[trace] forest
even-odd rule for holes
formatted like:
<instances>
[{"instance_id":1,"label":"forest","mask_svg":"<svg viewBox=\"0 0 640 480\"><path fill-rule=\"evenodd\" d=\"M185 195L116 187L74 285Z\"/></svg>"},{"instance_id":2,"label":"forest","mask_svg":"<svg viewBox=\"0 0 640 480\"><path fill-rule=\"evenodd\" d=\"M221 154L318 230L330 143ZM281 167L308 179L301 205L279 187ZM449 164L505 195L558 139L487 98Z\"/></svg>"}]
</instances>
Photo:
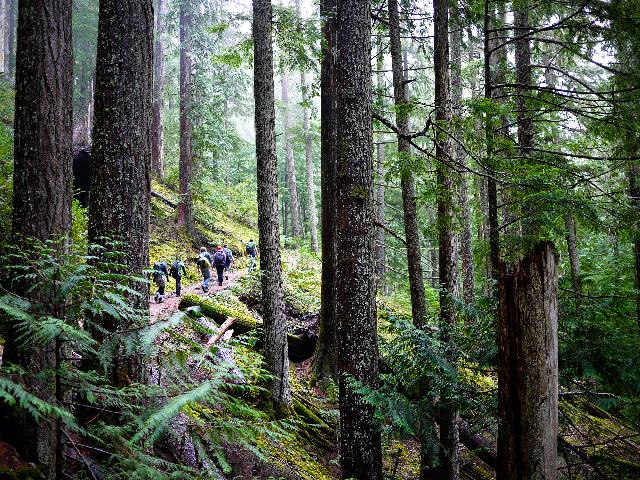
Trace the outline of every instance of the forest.
<instances>
[{"instance_id":1,"label":"forest","mask_svg":"<svg viewBox=\"0 0 640 480\"><path fill-rule=\"evenodd\" d=\"M156 480L160 479L369 480L600 480L640 479L640 0L0 0L0 479Z\"/></svg>"}]
</instances>

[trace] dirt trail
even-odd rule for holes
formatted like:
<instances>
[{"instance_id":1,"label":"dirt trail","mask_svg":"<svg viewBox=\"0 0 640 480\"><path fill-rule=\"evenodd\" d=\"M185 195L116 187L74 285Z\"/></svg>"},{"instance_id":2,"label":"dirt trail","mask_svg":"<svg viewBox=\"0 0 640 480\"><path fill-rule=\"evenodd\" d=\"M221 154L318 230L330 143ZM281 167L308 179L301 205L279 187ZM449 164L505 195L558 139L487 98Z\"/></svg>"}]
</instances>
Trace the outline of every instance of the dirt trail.
<instances>
[{"instance_id":1,"label":"dirt trail","mask_svg":"<svg viewBox=\"0 0 640 480\"><path fill-rule=\"evenodd\" d=\"M181 294L190 293L194 293L206 297L212 296L223 290L230 288L234 284L243 276L247 273L245 269L240 269L228 273L228 280L224 281L222 286L218 286L216 279L215 269L212 273L212 277L209 286L209 290L206 294L202 291L201 282L188 286L183 286ZM178 309L181 297L176 296L174 292L165 296L164 302L156 303L153 299L153 295L150 299L150 319L152 323L169 317ZM157 288L153 283L151 290L154 295ZM170 279L173 285L175 281Z\"/></svg>"}]
</instances>

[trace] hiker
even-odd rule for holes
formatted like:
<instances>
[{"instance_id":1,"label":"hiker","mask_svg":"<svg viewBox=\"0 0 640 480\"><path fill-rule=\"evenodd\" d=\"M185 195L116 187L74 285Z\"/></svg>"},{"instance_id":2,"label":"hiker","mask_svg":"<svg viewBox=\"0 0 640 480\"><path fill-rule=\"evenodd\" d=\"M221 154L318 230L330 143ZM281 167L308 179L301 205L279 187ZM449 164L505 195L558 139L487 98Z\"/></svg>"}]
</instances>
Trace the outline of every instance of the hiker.
<instances>
[{"instance_id":1,"label":"hiker","mask_svg":"<svg viewBox=\"0 0 640 480\"><path fill-rule=\"evenodd\" d=\"M183 274L186 275L186 268L180 257L177 255L171 267L170 271L171 277L175 280L176 284L176 296L181 296L181 278Z\"/></svg>"},{"instance_id":2,"label":"hiker","mask_svg":"<svg viewBox=\"0 0 640 480\"><path fill-rule=\"evenodd\" d=\"M257 247L253 239L251 239L246 245L246 253L247 255L252 257L255 259L257 255Z\"/></svg>"},{"instance_id":3,"label":"hiker","mask_svg":"<svg viewBox=\"0 0 640 480\"><path fill-rule=\"evenodd\" d=\"M205 247L201 247L199 256L197 257L196 263L200 270L203 277L203 281L202 286L203 292L208 292L210 276L210 270L213 260L211 256Z\"/></svg>"},{"instance_id":4,"label":"hiker","mask_svg":"<svg viewBox=\"0 0 640 480\"><path fill-rule=\"evenodd\" d=\"M246 245L246 253L249 258L249 262L248 273L252 273L256 265L257 247L252 238Z\"/></svg>"},{"instance_id":5,"label":"hiker","mask_svg":"<svg viewBox=\"0 0 640 480\"><path fill-rule=\"evenodd\" d=\"M226 263L225 267L226 275L226 280L228 280L228 274L230 271L231 265L233 262L233 254L231 250L228 246L229 245L225 244L223 250L226 256Z\"/></svg>"},{"instance_id":6,"label":"hiker","mask_svg":"<svg viewBox=\"0 0 640 480\"><path fill-rule=\"evenodd\" d=\"M158 303L162 303L164 300L164 294L168 276L169 274L166 262L162 261L163 262L155 262L153 266L153 279L156 284L158 289L154 297L157 304Z\"/></svg>"},{"instance_id":7,"label":"hiker","mask_svg":"<svg viewBox=\"0 0 640 480\"><path fill-rule=\"evenodd\" d=\"M227 258L222 246L219 245L213 257L215 267L216 267L218 281L218 285L221 286L223 285L223 277L226 266Z\"/></svg>"}]
</instances>

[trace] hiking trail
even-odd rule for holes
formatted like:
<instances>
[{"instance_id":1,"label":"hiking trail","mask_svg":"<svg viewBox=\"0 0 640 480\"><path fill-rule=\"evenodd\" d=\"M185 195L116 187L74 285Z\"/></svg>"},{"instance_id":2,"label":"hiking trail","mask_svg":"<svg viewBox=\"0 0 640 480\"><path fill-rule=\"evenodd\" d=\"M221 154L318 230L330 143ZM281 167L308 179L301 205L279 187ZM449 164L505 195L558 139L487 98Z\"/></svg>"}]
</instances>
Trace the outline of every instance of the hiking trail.
<instances>
[{"instance_id":1,"label":"hiking trail","mask_svg":"<svg viewBox=\"0 0 640 480\"><path fill-rule=\"evenodd\" d=\"M228 273L228 280L225 279L222 286L218 286L215 277L215 271L212 272L212 277L209 286L209 290L206 294L202 291L201 282L196 283L189 286L183 286L181 295L188 293L193 293L203 297L210 297L233 286L240 278L247 274L246 269L236 269ZM178 310L181 297L177 296L173 293L166 295L162 303L156 303L152 297L157 288L153 283L149 302L151 323L168 318ZM172 278L170 278L167 283L176 281Z\"/></svg>"}]
</instances>

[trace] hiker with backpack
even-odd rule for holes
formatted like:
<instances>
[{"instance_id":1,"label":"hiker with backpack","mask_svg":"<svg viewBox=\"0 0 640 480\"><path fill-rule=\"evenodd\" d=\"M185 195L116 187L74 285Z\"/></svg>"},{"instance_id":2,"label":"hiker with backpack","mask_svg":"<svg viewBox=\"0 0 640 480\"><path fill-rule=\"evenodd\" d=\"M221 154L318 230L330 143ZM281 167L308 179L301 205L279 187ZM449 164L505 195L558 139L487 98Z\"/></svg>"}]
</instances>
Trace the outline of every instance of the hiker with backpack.
<instances>
[{"instance_id":1,"label":"hiker with backpack","mask_svg":"<svg viewBox=\"0 0 640 480\"><path fill-rule=\"evenodd\" d=\"M155 298L156 303L162 303L164 300L164 296L167 279L169 274L166 262L162 261L160 262L155 262L153 266L153 279L156 284L158 288L154 298Z\"/></svg>"},{"instance_id":2,"label":"hiker with backpack","mask_svg":"<svg viewBox=\"0 0 640 480\"><path fill-rule=\"evenodd\" d=\"M218 281L218 285L221 286L223 285L223 277L226 266L227 258L222 246L219 245L217 248L215 253L213 257L214 264L216 268Z\"/></svg>"},{"instance_id":3,"label":"hiker with backpack","mask_svg":"<svg viewBox=\"0 0 640 480\"><path fill-rule=\"evenodd\" d=\"M228 280L228 274L230 270L231 266L233 262L233 254L231 250L228 246L229 245L225 244L223 250L226 256L226 262L225 266L226 276L226 280Z\"/></svg>"},{"instance_id":4,"label":"hiker with backpack","mask_svg":"<svg viewBox=\"0 0 640 480\"><path fill-rule=\"evenodd\" d=\"M181 279L183 274L186 275L186 268L180 257L177 255L171 267L170 271L171 277L175 280L176 284L176 296L181 296Z\"/></svg>"},{"instance_id":5,"label":"hiker with backpack","mask_svg":"<svg viewBox=\"0 0 640 480\"><path fill-rule=\"evenodd\" d=\"M196 263L200 270L203 277L203 281L202 286L203 292L208 292L210 277L210 270L213 260L210 254L204 246L201 247L199 256L197 258Z\"/></svg>"},{"instance_id":6,"label":"hiker with backpack","mask_svg":"<svg viewBox=\"0 0 640 480\"><path fill-rule=\"evenodd\" d=\"M252 238L246 245L246 253L249 259L248 273L250 273L254 270L256 265L257 247Z\"/></svg>"}]
</instances>

